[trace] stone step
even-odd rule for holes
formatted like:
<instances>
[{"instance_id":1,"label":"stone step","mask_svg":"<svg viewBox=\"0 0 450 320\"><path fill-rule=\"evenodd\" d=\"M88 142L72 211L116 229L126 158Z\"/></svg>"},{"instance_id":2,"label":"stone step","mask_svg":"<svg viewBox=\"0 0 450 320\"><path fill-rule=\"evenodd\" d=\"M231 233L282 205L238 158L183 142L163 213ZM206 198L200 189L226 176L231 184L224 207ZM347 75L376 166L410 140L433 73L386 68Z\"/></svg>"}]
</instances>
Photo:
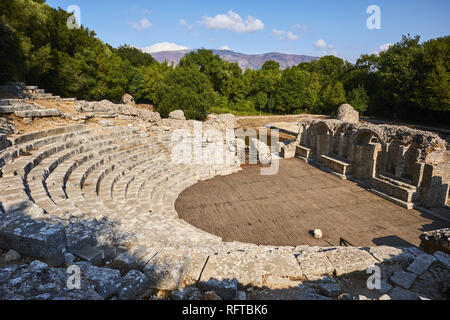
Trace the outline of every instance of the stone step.
<instances>
[{"instance_id":1,"label":"stone step","mask_svg":"<svg viewBox=\"0 0 450 320\"><path fill-rule=\"evenodd\" d=\"M90 175L85 181L83 188L83 195L98 196L100 185L104 178L117 168L121 168L125 163L132 161L136 161L158 152L159 150L152 148L152 145L148 145L146 149L140 150L134 154L127 154L126 156L111 163L106 164L98 168L93 172Z\"/></svg>"},{"instance_id":2,"label":"stone step","mask_svg":"<svg viewBox=\"0 0 450 320\"><path fill-rule=\"evenodd\" d=\"M22 99L0 99L0 106L10 106L23 105L27 105L26 100Z\"/></svg>"},{"instance_id":3,"label":"stone step","mask_svg":"<svg viewBox=\"0 0 450 320\"><path fill-rule=\"evenodd\" d=\"M113 198L114 189L118 189L117 188L119 181L123 182L128 175L130 178L134 178L143 174L148 170L151 170L152 164L163 161L167 159L163 154L159 154L155 157L150 157L149 159L145 159L139 162L133 162L126 165L125 168L121 168L112 174L104 180L104 182L100 188L100 192L99 195L104 198ZM120 183L123 187L126 183Z\"/></svg>"},{"instance_id":4,"label":"stone step","mask_svg":"<svg viewBox=\"0 0 450 320\"><path fill-rule=\"evenodd\" d=\"M36 109L34 110L15 111L14 113L17 117L24 118L45 117L49 117L60 116L62 115L60 111L56 109Z\"/></svg>"},{"instance_id":5,"label":"stone step","mask_svg":"<svg viewBox=\"0 0 450 320\"><path fill-rule=\"evenodd\" d=\"M36 106L27 104L17 104L13 105L10 105L0 106L0 114L15 114L19 113L28 112L36 110Z\"/></svg>"},{"instance_id":6,"label":"stone step","mask_svg":"<svg viewBox=\"0 0 450 320\"><path fill-rule=\"evenodd\" d=\"M4 175L15 175L20 174L24 177L35 166L45 159L57 153L76 146L77 144L82 143L88 139L83 136L84 132L79 132L79 134L71 133L64 135L58 135L43 139L27 145L16 150L11 150L9 157L15 159L21 154L32 151L31 155L23 156L10 164L6 164L3 168L2 171ZM134 134L130 131L126 131L122 133L122 137ZM72 139L78 135L79 140L74 140ZM32 149L40 149L38 151L33 152ZM61 143L60 140L65 140L65 143ZM10 162L9 158L6 162ZM46 147L42 147L43 144Z\"/></svg>"}]
</instances>

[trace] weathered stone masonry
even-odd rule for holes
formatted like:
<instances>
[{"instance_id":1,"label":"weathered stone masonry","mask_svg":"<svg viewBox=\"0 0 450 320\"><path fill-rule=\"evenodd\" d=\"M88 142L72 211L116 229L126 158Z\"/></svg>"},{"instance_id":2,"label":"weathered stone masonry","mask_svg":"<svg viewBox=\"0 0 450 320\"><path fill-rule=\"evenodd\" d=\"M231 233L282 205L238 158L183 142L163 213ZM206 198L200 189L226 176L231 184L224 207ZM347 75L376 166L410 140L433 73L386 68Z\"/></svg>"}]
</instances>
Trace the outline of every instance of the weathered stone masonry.
<instances>
[{"instance_id":1,"label":"weathered stone masonry","mask_svg":"<svg viewBox=\"0 0 450 320\"><path fill-rule=\"evenodd\" d=\"M435 134L403 127L387 125L373 125L365 123L350 123L337 120L315 120L304 123L301 127L296 141L287 146L283 146L282 154L286 157L292 157L296 156L304 160L318 165L344 178L351 178L361 181L374 192L409 209L418 204L427 208L437 208L446 204L449 192L450 174L450 153L447 149L447 142Z\"/></svg>"}]
</instances>

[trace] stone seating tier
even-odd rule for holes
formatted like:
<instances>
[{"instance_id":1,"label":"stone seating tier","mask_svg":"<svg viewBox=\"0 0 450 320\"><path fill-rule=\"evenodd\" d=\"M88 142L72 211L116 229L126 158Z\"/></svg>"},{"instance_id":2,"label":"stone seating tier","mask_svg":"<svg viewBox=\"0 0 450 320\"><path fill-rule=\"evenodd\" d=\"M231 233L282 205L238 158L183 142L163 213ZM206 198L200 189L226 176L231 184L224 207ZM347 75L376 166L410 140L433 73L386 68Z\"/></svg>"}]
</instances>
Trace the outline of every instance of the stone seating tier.
<instances>
[{"instance_id":1,"label":"stone seating tier","mask_svg":"<svg viewBox=\"0 0 450 320\"><path fill-rule=\"evenodd\" d=\"M170 133L149 136L134 127L115 127L92 129L79 126L43 131L11 139L12 145L0 154L4 161L0 166L3 174L0 180L0 248L13 249L24 255L38 258L56 266L62 265L68 253L97 265L108 261L108 267L118 269L124 273L134 269L141 272L149 279L149 287L161 290L175 290L184 285L195 284L211 286L215 280L223 283L229 281L237 288L237 284L275 288L282 286L299 286L304 279L313 281L320 277L338 276L366 270L371 265L384 263L395 256L405 269L425 253L417 249L333 247L324 248L303 246L293 247L260 246L235 242L226 244L221 238L194 227L178 217L174 203L182 192L199 181L240 171L239 163L226 165L212 164L172 163L171 154L176 145L170 140ZM342 168L348 168L348 164L334 161ZM231 152L225 145L224 152ZM236 292L230 292L231 299Z\"/></svg>"}]
</instances>

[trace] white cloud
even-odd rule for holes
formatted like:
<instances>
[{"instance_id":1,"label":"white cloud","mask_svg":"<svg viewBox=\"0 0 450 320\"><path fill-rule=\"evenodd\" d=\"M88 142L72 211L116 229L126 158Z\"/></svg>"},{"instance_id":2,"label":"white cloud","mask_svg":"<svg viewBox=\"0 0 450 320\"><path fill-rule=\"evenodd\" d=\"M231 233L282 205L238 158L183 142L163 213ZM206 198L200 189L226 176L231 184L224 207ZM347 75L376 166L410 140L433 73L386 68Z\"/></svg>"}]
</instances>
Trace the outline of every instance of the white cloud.
<instances>
[{"instance_id":1,"label":"white cloud","mask_svg":"<svg viewBox=\"0 0 450 320\"><path fill-rule=\"evenodd\" d=\"M152 53L166 51L188 50L188 47L180 45L174 44L176 43L164 42L160 42L162 43L157 43L153 45L143 48L142 51L148 53Z\"/></svg>"},{"instance_id":2,"label":"white cloud","mask_svg":"<svg viewBox=\"0 0 450 320\"><path fill-rule=\"evenodd\" d=\"M387 44L384 44L379 47L380 51L379 52L387 51L389 48L393 46L393 44L389 43L385 43Z\"/></svg>"},{"instance_id":3,"label":"white cloud","mask_svg":"<svg viewBox=\"0 0 450 320\"><path fill-rule=\"evenodd\" d=\"M137 30L141 30L140 31L148 28L152 26L151 22L146 18L144 18L137 22L132 23L132 27Z\"/></svg>"},{"instance_id":4,"label":"white cloud","mask_svg":"<svg viewBox=\"0 0 450 320\"><path fill-rule=\"evenodd\" d=\"M326 40L320 39L314 43L314 47L319 50L321 51L322 55L332 55L337 56L337 51L335 50L333 50L335 45L329 44L325 41Z\"/></svg>"},{"instance_id":5,"label":"white cloud","mask_svg":"<svg viewBox=\"0 0 450 320\"><path fill-rule=\"evenodd\" d=\"M189 32L193 30L193 26L188 24L186 20L184 19L180 19L179 23L178 24L179 26L184 28Z\"/></svg>"},{"instance_id":6,"label":"white cloud","mask_svg":"<svg viewBox=\"0 0 450 320\"><path fill-rule=\"evenodd\" d=\"M323 49L327 48L327 43L322 39L319 40L314 43L314 46L319 49Z\"/></svg>"},{"instance_id":7,"label":"white cloud","mask_svg":"<svg viewBox=\"0 0 450 320\"><path fill-rule=\"evenodd\" d=\"M271 36L272 35L281 36L285 34L285 31L283 30L273 29L272 32Z\"/></svg>"},{"instance_id":8,"label":"white cloud","mask_svg":"<svg viewBox=\"0 0 450 320\"><path fill-rule=\"evenodd\" d=\"M300 37L299 36L295 34L290 31L288 33L287 31L287 35L286 38L291 41L295 41L300 39Z\"/></svg>"},{"instance_id":9,"label":"white cloud","mask_svg":"<svg viewBox=\"0 0 450 320\"><path fill-rule=\"evenodd\" d=\"M304 25L298 24L296 24L291 27L291 28L295 30L296 29L304 31L308 30L306 29L308 28Z\"/></svg>"},{"instance_id":10,"label":"white cloud","mask_svg":"<svg viewBox=\"0 0 450 320\"><path fill-rule=\"evenodd\" d=\"M225 14L219 14L214 17L205 16L200 23L204 25L207 29L226 29L241 33L248 32L252 32L259 31L264 29L264 24L262 21L251 16L248 16L246 20L243 20L240 15L230 10Z\"/></svg>"},{"instance_id":11,"label":"white cloud","mask_svg":"<svg viewBox=\"0 0 450 320\"><path fill-rule=\"evenodd\" d=\"M228 45L224 45L224 46L219 47L219 50L230 50L229 46Z\"/></svg>"},{"instance_id":12,"label":"white cloud","mask_svg":"<svg viewBox=\"0 0 450 320\"><path fill-rule=\"evenodd\" d=\"M272 37L274 36L278 37L279 40L284 40L295 41L300 39L300 37L292 32L290 31L287 32L283 30L273 29L271 34L268 36Z\"/></svg>"}]
</instances>

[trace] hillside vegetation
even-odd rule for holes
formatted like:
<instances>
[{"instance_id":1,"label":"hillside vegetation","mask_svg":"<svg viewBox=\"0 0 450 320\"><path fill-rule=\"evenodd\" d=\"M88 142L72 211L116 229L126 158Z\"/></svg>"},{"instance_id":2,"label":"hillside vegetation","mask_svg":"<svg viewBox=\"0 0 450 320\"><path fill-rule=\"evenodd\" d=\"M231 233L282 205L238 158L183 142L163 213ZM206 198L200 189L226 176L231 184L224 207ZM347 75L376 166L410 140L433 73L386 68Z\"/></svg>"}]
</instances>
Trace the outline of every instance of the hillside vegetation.
<instances>
[{"instance_id":1,"label":"hillside vegetation","mask_svg":"<svg viewBox=\"0 0 450 320\"><path fill-rule=\"evenodd\" d=\"M176 109L183 109L189 118L203 119L208 112L231 112L237 114L280 114L313 113L334 114L340 104L348 102L365 115L391 119L435 123L450 123L450 37L446 36L421 43L419 36L405 36L388 50L379 54L362 55L355 65L334 56L326 56L321 59L282 70L277 62L267 61L260 70L247 70L243 73L237 64L225 61L208 50L200 50L187 54L176 68L163 62L159 63L148 54L129 46L114 48L97 38L95 32L85 27L70 30L66 23L71 14L61 9L53 9L42 0L9 0L0 2L0 82L22 81L35 85L62 96L90 100L106 99L117 102L127 91L139 101L153 104L163 116Z\"/></svg>"}]
</instances>

